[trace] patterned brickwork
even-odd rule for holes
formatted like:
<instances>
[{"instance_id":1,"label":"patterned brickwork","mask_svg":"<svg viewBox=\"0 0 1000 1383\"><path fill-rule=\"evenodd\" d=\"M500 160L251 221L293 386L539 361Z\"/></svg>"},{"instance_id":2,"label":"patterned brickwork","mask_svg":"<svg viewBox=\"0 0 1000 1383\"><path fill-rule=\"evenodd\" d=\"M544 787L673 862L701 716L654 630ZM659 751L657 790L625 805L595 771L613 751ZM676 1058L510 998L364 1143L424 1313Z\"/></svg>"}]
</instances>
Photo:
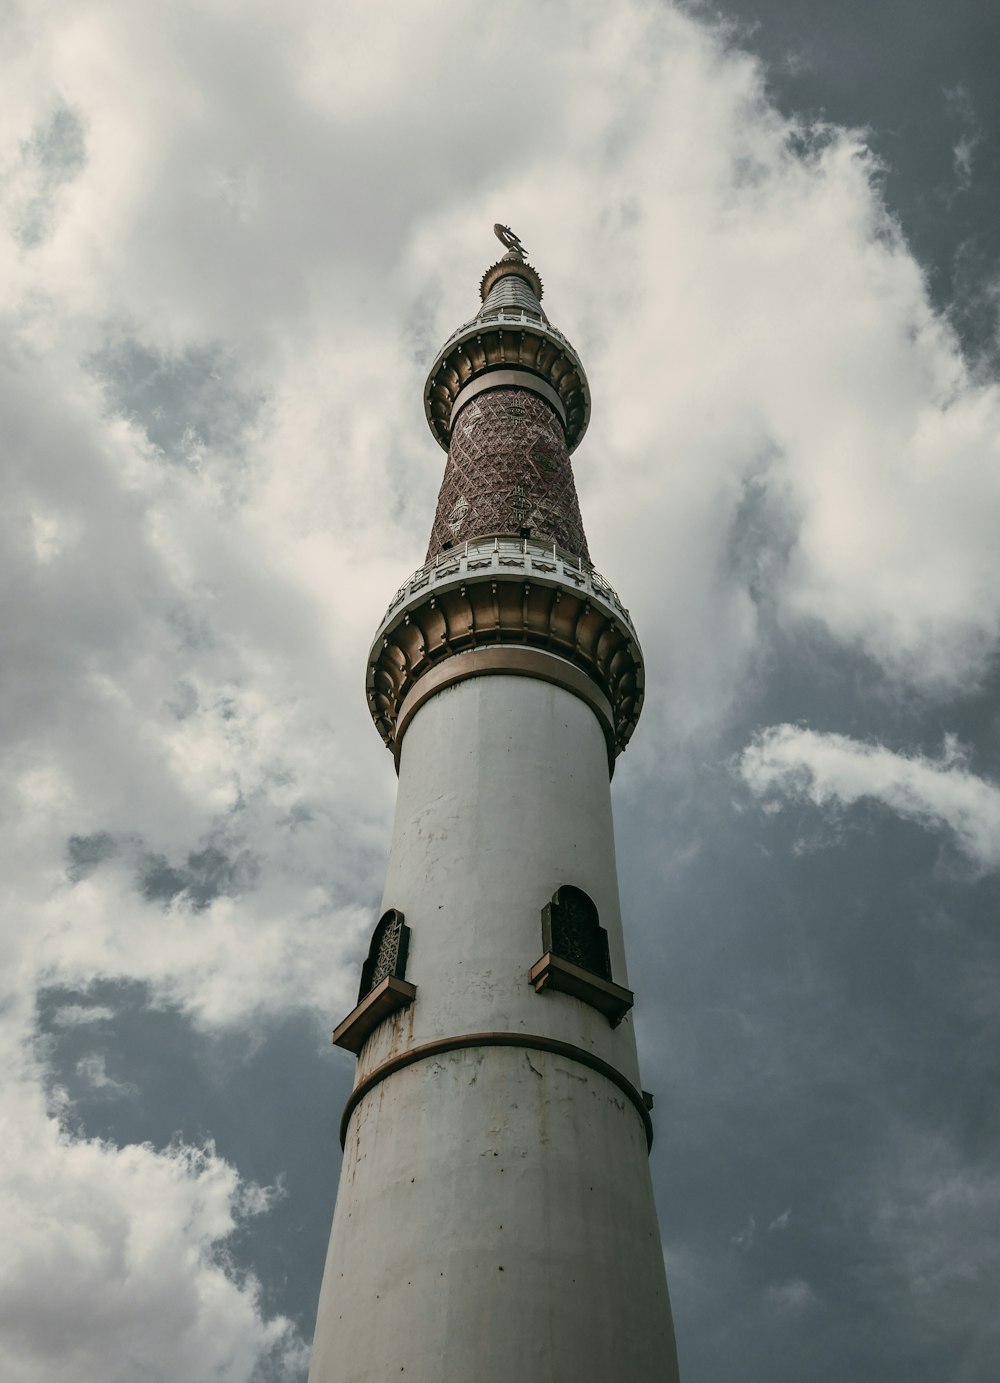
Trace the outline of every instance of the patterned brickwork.
<instances>
[{"instance_id":1,"label":"patterned brickwork","mask_svg":"<svg viewBox=\"0 0 1000 1383\"><path fill-rule=\"evenodd\" d=\"M528 529L532 538L554 542L571 553L590 559L562 423L552 407L532 391L512 387L489 390L475 397L463 407L452 425L450 447L426 560L431 561L444 549L486 534L517 535Z\"/></svg>"}]
</instances>

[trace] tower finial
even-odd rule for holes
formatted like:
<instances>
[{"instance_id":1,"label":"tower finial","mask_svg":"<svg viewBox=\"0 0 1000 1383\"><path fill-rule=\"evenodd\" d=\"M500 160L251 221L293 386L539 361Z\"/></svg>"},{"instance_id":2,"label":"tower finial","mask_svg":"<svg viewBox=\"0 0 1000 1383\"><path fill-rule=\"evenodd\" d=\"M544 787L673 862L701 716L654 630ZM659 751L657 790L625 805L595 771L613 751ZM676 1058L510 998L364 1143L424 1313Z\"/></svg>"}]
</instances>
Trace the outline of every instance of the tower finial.
<instances>
[{"instance_id":1,"label":"tower finial","mask_svg":"<svg viewBox=\"0 0 1000 1383\"><path fill-rule=\"evenodd\" d=\"M527 260L522 240L506 225L497 222L493 230L507 251L485 271L480 282L481 306L475 317L451 335L431 369L424 390L425 413L433 434L444 450L449 450L452 422L460 402L468 401L467 389L482 378L491 382L475 384L477 389L500 388L499 369L518 372L517 388L532 390L552 403L564 429L568 452L574 451L586 429L590 412L590 395L582 363L566 337L552 326L542 306L543 284L535 268ZM542 382L537 388L531 384L531 377Z\"/></svg>"},{"instance_id":2,"label":"tower finial","mask_svg":"<svg viewBox=\"0 0 1000 1383\"><path fill-rule=\"evenodd\" d=\"M519 255L522 260L526 259L527 253L518 236L508 227L497 222L494 226L494 233L501 242L509 250Z\"/></svg>"}]
</instances>

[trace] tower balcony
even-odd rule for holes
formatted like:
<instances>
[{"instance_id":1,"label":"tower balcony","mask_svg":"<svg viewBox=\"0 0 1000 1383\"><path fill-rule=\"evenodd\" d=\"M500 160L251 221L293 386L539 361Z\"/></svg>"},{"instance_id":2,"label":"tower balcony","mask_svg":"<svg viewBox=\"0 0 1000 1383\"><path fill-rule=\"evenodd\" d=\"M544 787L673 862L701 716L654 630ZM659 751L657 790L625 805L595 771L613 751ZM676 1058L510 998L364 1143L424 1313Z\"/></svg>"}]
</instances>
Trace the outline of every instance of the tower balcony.
<instances>
[{"instance_id":1,"label":"tower balcony","mask_svg":"<svg viewBox=\"0 0 1000 1383\"><path fill-rule=\"evenodd\" d=\"M540 315L531 314L519 306L504 305L461 326L445 343L430 370L424 390L425 413L430 430L442 448L448 450L453 416L461 395L472 380L496 371L515 369L538 378L558 402L565 426L566 442L570 453L578 446L589 424L591 407L589 386L581 360L566 336Z\"/></svg>"},{"instance_id":2,"label":"tower balcony","mask_svg":"<svg viewBox=\"0 0 1000 1383\"><path fill-rule=\"evenodd\" d=\"M636 727L644 695L644 674L641 648L629 613L610 584L586 560L551 543L505 535L481 537L445 551L416 571L394 596L375 637L369 657L366 687L370 713L386 745L398 756L406 723L428 694L464 677L500 673L535 676L559 682L591 705L605 729L611 767Z\"/></svg>"}]
</instances>

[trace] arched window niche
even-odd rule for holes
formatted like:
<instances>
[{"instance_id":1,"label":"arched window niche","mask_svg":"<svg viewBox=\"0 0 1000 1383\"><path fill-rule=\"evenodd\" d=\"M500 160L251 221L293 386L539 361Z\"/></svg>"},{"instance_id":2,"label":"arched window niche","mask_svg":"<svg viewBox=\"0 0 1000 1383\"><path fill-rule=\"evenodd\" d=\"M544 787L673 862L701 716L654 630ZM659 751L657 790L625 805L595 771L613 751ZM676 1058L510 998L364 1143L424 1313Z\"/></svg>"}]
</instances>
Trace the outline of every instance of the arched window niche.
<instances>
[{"instance_id":1,"label":"arched window niche","mask_svg":"<svg viewBox=\"0 0 1000 1383\"><path fill-rule=\"evenodd\" d=\"M607 1017L612 1027L616 1027L634 1004L634 996L630 990L613 982L607 932L600 924L598 911L592 899L584 891L573 885L561 885L541 911L543 955L530 970L529 978L537 994L551 990L570 994L597 1009Z\"/></svg>"},{"instance_id":2,"label":"arched window niche","mask_svg":"<svg viewBox=\"0 0 1000 1383\"><path fill-rule=\"evenodd\" d=\"M357 1006L333 1032L333 1043L357 1054L373 1030L393 1012L410 1004L416 995L416 986L404 979L410 939L410 930L400 909L389 909L382 915L373 931L366 960L363 964Z\"/></svg>"},{"instance_id":3,"label":"arched window niche","mask_svg":"<svg viewBox=\"0 0 1000 1383\"><path fill-rule=\"evenodd\" d=\"M387 977L404 978L409 944L410 928L406 925L403 913L397 909L388 909L379 920L372 934L367 957L362 968L358 999L359 1003Z\"/></svg>"},{"instance_id":4,"label":"arched window niche","mask_svg":"<svg viewBox=\"0 0 1000 1383\"><path fill-rule=\"evenodd\" d=\"M592 973L609 982L612 978L607 933L600 925L598 911L593 901L583 890L571 885L564 885L557 890L551 901L542 910L542 927L543 949Z\"/></svg>"}]
</instances>

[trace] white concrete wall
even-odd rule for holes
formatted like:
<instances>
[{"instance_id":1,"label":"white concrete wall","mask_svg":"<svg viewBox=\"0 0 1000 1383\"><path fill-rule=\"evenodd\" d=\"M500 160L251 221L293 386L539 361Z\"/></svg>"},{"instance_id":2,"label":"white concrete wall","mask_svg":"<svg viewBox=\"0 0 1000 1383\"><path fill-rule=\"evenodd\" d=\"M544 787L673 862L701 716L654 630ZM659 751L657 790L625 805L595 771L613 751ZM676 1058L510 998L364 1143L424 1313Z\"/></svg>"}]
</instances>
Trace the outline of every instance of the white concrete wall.
<instances>
[{"instance_id":1,"label":"white concrete wall","mask_svg":"<svg viewBox=\"0 0 1000 1383\"><path fill-rule=\"evenodd\" d=\"M476 677L441 691L418 710L403 740L395 823L382 908L401 908L411 931L406 977L419 987L415 1005L372 1035L361 1055L359 1078L405 1047L453 1034L500 1029L540 1033L586 1046L639 1082L630 1017L615 1031L594 1008L563 994L534 994L527 972L542 953L541 910L561 884L575 884L591 896L608 933L614 981L628 986L618 892L606 744L595 714L580 700L553 684L521 676Z\"/></svg>"},{"instance_id":2,"label":"white concrete wall","mask_svg":"<svg viewBox=\"0 0 1000 1383\"><path fill-rule=\"evenodd\" d=\"M351 1118L319 1311L310 1383L382 1383L401 1374L417 1383L608 1383L669 1383L677 1377L672 1330L641 1117L612 1081L567 1058L523 1049L481 1048L436 1055L392 1074L364 1097ZM527 971L542 952L540 910L561 884L575 884L592 896L608 931L614 980L626 985L605 741L591 709L559 687L529 678L489 675L457 684L434 696L417 712L403 742L396 819L383 906L401 908L412 931L406 977L418 986L416 1001L373 1033L360 1057L358 1080L398 1052L436 1038L496 1030L540 1034L587 1048L639 1084L631 1021L614 1030L597 1010L565 994L534 994Z\"/></svg>"}]
</instances>

